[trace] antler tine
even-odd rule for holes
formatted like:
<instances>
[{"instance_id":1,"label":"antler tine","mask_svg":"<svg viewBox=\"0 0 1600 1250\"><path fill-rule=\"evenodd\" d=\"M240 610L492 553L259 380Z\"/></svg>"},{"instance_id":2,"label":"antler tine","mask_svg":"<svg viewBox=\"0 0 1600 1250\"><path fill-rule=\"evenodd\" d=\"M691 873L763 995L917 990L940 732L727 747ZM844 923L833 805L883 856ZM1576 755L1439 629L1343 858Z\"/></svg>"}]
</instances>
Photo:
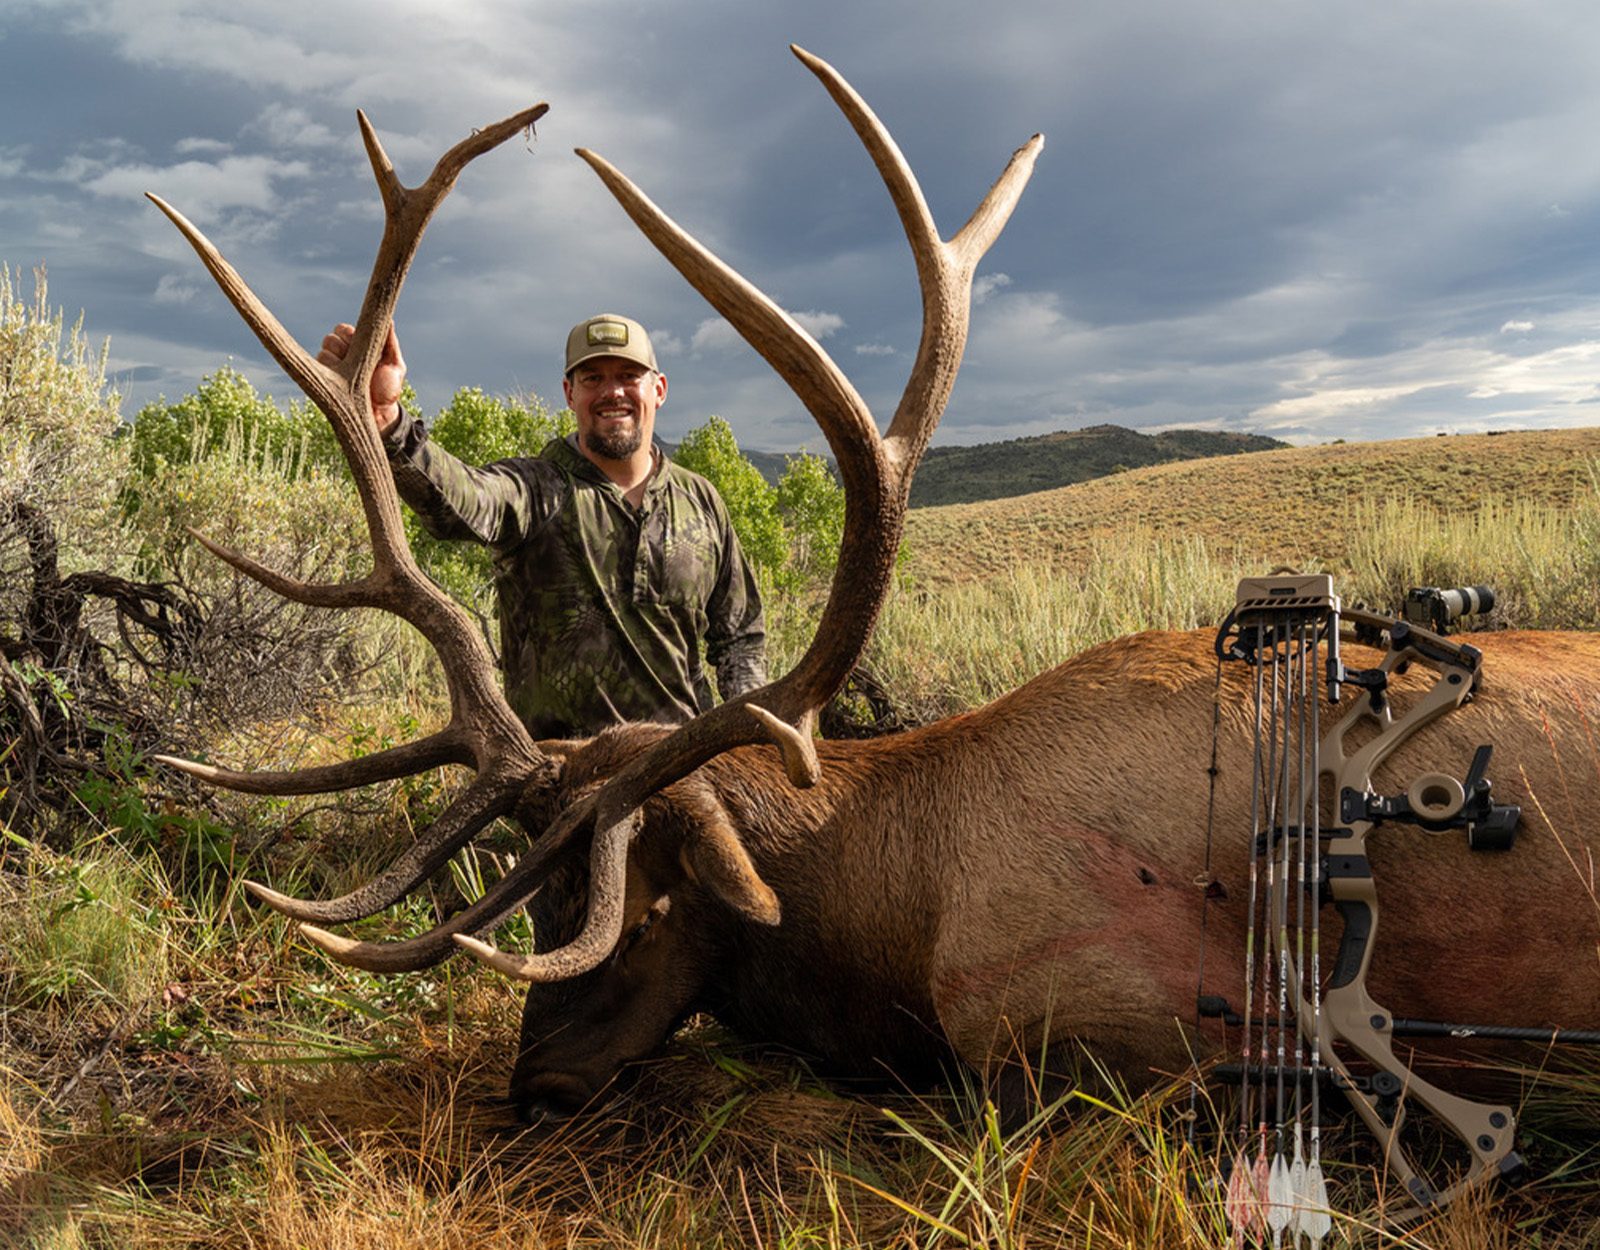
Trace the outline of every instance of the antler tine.
<instances>
[{"instance_id":1,"label":"antler tine","mask_svg":"<svg viewBox=\"0 0 1600 1250\"><path fill-rule=\"evenodd\" d=\"M398 296L427 224L469 161L533 125L548 109L542 103L474 133L442 155L426 182L414 190L403 187L365 114L357 118L385 208L385 226L349 351L337 366L325 366L299 346L210 241L188 220L154 195L149 197L182 231L244 320L279 364L329 420L360 494L373 550L373 570L361 579L341 585L317 585L284 576L201 536L209 550L275 592L297 602L326 607L372 606L389 611L416 626L440 656L452 705L446 729L414 744L324 768L253 775L168 759L173 768L245 792L279 794L319 793L395 778L449 762L473 766L480 774L415 845L381 875L348 896L322 903L302 903L271 891L257 891L276 907L298 917L332 923L367 915L403 896L495 817L512 812L531 778L548 779L548 764L504 699L487 646L468 615L420 571L407 544L397 494L371 411L369 385L388 336Z\"/></svg>"},{"instance_id":2,"label":"antler tine","mask_svg":"<svg viewBox=\"0 0 1600 1250\"><path fill-rule=\"evenodd\" d=\"M915 447L890 456L903 489L908 490L911 476L947 402L963 352L970 315L970 289L976 265L1001 232L1026 185L1044 141L1037 133L1018 151L962 230L949 242L942 241L918 183L901 150L868 105L829 63L792 44L792 52L822 81L856 131L885 182L905 230L918 270L924 305L923 331L916 364L885 441Z\"/></svg>"},{"instance_id":3,"label":"antler tine","mask_svg":"<svg viewBox=\"0 0 1600 1250\"><path fill-rule=\"evenodd\" d=\"M334 371L354 383L353 391L364 398L373 371L379 359L405 277L427 224L468 163L519 133L530 130L548 111L548 104L542 102L501 121L477 130L441 155L427 181L410 191L400 183L375 130L362 110L357 111L358 126L387 212L384 233L348 354Z\"/></svg>"},{"instance_id":4,"label":"antler tine","mask_svg":"<svg viewBox=\"0 0 1600 1250\"><path fill-rule=\"evenodd\" d=\"M863 400L821 346L766 296L693 239L612 166L589 151L579 151L654 245L784 378L819 423L838 461L847 499L846 531L837 573L814 643L794 670L778 682L748 697L794 728L796 738L777 732L798 778L812 774L815 762L798 740L809 740L815 717L843 683L864 649L892 578L911 477L949 398L966 340L973 271L1014 208L1044 142L1037 134L1018 152L954 242L942 242L913 173L884 126L856 92L828 63L797 47L792 50L824 83L862 140L888 186L916 260L924 304L923 330L915 365L885 441ZM727 745L755 739L762 729L724 719L694 726L697 736L710 727L730 735ZM656 749L666 755L689 745L676 737ZM698 744L689 757L704 762Z\"/></svg>"},{"instance_id":5,"label":"antler tine","mask_svg":"<svg viewBox=\"0 0 1600 1250\"><path fill-rule=\"evenodd\" d=\"M453 854L497 818L513 812L523 781L482 773L471 785L453 800L422 837L384 871L347 894L333 899L317 901L295 899L249 880L244 883L251 892L278 911L298 921L325 924L344 923L370 916L400 901L442 867Z\"/></svg>"},{"instance_id":6,"label":"antler tine","mask_svg":"<svg viewBox=\"0 0 1600 1250\"><path fill-rule=\"evenodd\" d=\"M554 862L563 854L574 835L594 822L596 809L593 794L567 808L556 821L490 890L462 911L415 938L391 942L364 942L343 938L303 924L301 929L310 940L339 963L373 972L415 971L432 966L459 951L455 935L487 936L539 889ZM617 891L615 902L600 901L595 906L606 924L620 927L621 893ZM600 961L596 958L584 965L575 960L563 967L561 975L576 976ZM595 922L586 922L585 931L593 942ZM626 859L627 842L623 839L621 859ZM614 845L608 844L612 860L617 858Z\"/></svg>"},{"instance_id":7,"label":"antler tine","mask_svg":"<svg viewBox=\"0 0 1600 1250\"><path fill-rule=\"evenodd\" d=\"M155 755L153 759L201 781L243 793L277 796L323 794L392 780L448 764L472 767L478 763L471 744L457 727L452 726L422 739L335 764L289 771L236 771L165 755Z\"/></svg>"}]
</instances>

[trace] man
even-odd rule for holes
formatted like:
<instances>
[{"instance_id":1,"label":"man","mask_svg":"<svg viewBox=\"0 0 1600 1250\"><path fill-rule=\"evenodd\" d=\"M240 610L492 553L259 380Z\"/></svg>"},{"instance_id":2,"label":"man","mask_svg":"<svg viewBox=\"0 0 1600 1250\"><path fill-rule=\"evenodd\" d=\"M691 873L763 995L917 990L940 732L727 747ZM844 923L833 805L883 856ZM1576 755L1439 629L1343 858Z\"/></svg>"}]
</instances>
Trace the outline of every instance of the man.
<instances>
[{"instance_id":1,"label":"man","mask_svg":"<svg viewBox=\"0 0 1600 1250\"><path fill-rule=\"evenodd\" d=\"M406 368L392 328L370 387L372 406L400 494L435 537L483 542L493 550L505 689L510 704L536 738L583 737L623 721L684 722L714 703L701 654L702 642L724 700L766 683L763 614L753 572L739 548L725 505L708 481L672 463L653 440L655 418L668 390L644 327L629 318L607 314L581 321L568 336L562 392L577 421L577 434L549 442L536 456L516 457L475 469L429 442L423 423L399 406ZM324 341L319 360L331 364L344 359L354 328L341 324Z\"/></svg>"}]
</instances>

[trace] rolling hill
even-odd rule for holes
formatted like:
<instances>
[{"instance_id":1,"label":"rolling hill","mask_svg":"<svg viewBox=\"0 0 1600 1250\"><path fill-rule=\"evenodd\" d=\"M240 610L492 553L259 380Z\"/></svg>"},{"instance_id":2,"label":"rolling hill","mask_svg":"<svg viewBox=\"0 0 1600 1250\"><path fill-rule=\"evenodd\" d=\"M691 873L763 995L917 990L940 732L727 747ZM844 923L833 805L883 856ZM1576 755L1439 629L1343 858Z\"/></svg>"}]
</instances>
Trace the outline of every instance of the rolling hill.
<instances>
[{"instance_id":1,"label":"rolling hill","mask_svg":"<svg viewBox=\"0 0 1600 1250\"><path fill-rule=\"evenodd\" d=\"M914 576L932 584L987 578L1024 562L1037 565L1082 563L1098 538L1140 527L1162 537L1202 537L1211 549L1300 566L1312 557L1338 566L1345 554L1360 503L1408 497L1466 509L1490 499L1567 502L1592 487L1594 466L1600 459L1600 427L1427 438L1282 449L1156 465L1019 497L915 509L908 514L907 537Z\"/></svg>"},{"instance_id":2,"label":"rolling hill","mask_svg":"<svg viewBox=\"0 0 1600 1250\"><path fill-rule=\"evenodd\" d=\"M1158 464L1284 448L1288 444L1260 435L1192 430L1173 430L1151 435L1107 424L1002 442L956 447L930 447L913 480L910 503L913 508L963 503L1020 496Z\"/></svg>"}]
</instances>

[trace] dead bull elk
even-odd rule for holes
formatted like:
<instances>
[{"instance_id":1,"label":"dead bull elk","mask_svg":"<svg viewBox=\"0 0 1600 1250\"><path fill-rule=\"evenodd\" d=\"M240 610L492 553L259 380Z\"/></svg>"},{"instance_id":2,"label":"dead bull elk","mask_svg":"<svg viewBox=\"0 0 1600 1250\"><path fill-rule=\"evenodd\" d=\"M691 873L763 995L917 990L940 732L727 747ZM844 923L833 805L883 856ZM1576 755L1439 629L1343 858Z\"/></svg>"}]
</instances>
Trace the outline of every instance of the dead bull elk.
<instances>
[{"instance_id":1,"label":"dead bull elk","mask_svg":"<svg viewBox=\"0 0 1600 1250\"><path fill-rule=\"evenodd\" d=\"M774 304L698 245L600 157L580 152L654 244L783 376L822 426L840 466L849 506L839 573L812 647L787 677L675 729L628 726L586 742L534 743L506 705L473 624L417 570L402 536L398 503L367 405L367 385L424 224L466 162L535 121L542 105L480 132L448 153L422 188L401 187L364 117L361 124L388 213L384 237L348 359L326 368L290 338L197 230L164 205L262 342L331 420L353 469L374 541L374 572L349 586L300 585L210 543L219 556L291 598L328 607L379 606L411 621L440 652L449 682L451 721L430 738L342 764L290 773L247 774L170 759L173 766L225 787L276 795L316 793L394 778L449 762L474 767L477 776L410 851L352 894L327 902L303 902L252 886L337 959L378 972L422 969L462 946L531 982L511 1095L535 1116L566 1113L595 1098L626 1063L655 1049L690 1012L711 1011L731 1027L856 1070L929 1075L953 1058L984 1071L1053 1042L1080 1042L1116 1071L1136 1077L1187 1065L1190 1045L1174 1022L1194 1018L1202 893L1210 895L1208 943L1216 963L1243 966L1247 927L1245 865L1209 856L1213 831L1248 829L1254 742L1243 673L1220 673L1210 634L1141 634L1088 651L984 708L886 740L814 743L815 717L861 656L888 587L912 473L948 398L965 340L973 270L1018 200L1043 140L1024 145L959 234L941 241L904 159L873 114L828 65L796 49L846 113L887 184L915 255L924 304L923 334L912 376L886 436L825 352ZM1373 874L1385 874L1385 950L1371 966L1372 989L1416 1015L1556 1024L1600 1018L1593 861L1600 844L1600 790L1589 731L1600 695L1600 637L1500 634L1479 638L1485 672L1473 701L1385 758L1372 781L1386 793L1439 766L1460 767L1487 741L1499 750L1497 797L1524 807L1525 831L1511 856L1467 856L1456 839L1398 836L1373 841ZM406 896L496 817L515 817L535 838L527 854L485 897L422 937L389 945L347 941L315 927L367 917ZM530 899L543 951L518 958L479 940ZM1422 697L1418 677L1394 674L1395 704Z\"/></svg>"}]
</instances>

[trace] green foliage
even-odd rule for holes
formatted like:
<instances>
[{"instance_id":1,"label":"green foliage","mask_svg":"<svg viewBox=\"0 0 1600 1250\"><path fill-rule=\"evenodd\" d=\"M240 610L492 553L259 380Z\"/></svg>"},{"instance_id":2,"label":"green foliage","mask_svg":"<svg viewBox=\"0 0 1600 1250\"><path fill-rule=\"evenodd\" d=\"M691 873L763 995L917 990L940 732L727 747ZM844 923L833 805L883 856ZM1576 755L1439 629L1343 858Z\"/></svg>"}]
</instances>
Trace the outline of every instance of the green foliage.
<instances>
[{"instance_id":1,"label":"green foliage","mask_svg":"<svg viewBox=\"0 0 1600 1250\"><path fill-rule=\"evenodd\" d=\"M0 500L31 499L48 490L54 495L104 474L107 440L120 428L118 393L106 389L104 374L107 348L91 354L80 321L66 330L62 313L49 308L46 274L36 270L34 300L28 304L18 298L10 271L0 263Z\"/></svg>"},{"instance_id":2,"label":"green foliage","mask_svg":"<svg viewBox=\"0 0 1600 1250\"><path fill-rule=\"evenodd\" d=\"M132 481L123 497L123 515L131 531L140 537L139 570L145 577L176 577L193 587L211 591L234 586L238 575L192 540L191 529L293 577L338 581L369 563L365 524L359 501L339 472L284 448L275 453L268 442L251 439L248 427L236 426L232 435L204 453L173 462L157 457L148 474Z\"/></svg>"},{"instance_id":3,"label":"green foliage","mask_svg":"<svg viewBox=\"0 0 1600 1250\"><path fill-rule=\"evenodd\" d=\"M172 404L156 400L140 410L135 421L131 439L134 469L142 477L155 477L163 466L191 465L223 451L235 462L259 465L261 469L288 480L303 476L314 466L333 471L344 464L328 421L305 400L292 402L286 412L268 395L258 395L245 377L228 365L202 380L194 393Z\"/></svg>"},{"instance_id":4,"label":"green foliage","mask_svg":"<svg viewBox=\"0 0 1600 1250\"><path fill-rule=\"evenodd\" d=\"M132 437L134 470L122 495L122 518L138 545L133 569L142 579L179 582L205 605L206 633L193 641L190 672L172 674L195 679L179 695L184 717L197 725L245 723L282 714L338 679L348 679L366 666L365 653L382 645L367 621L353 613L335 613L294 603L232 568L194 541L191 530L289 577L308 582L340 582L359 577L370 567L370 546L362 510L323 416L303 405L286 413L230 368L204 379L196 393L175 404L149 404L138 416Z\"/></svg>"},{"instance_id":5,"label":"green foliage","mask_svg":"<svg viewBox=\"0 0 1600 1250\"><path fill-rule=\"evenodd\" d=\"M101 749L103 770L86 775L73 795L83 811L115 834L118 845L135 854L146 851L173 852L176 874L181 878L196 870L218 868L229 872L238 865L233 833L202 811L184 811L175 805L153 806L149 791L153 771L144 754L135 748L126 731L116 726L103 726L105 736Z\"/></svg>"},{"instance_id":6,"label":"green foliage","mask_svg":"<svg viewBox=\"0 0 1600 1250\"><path fill-rule=\"evenodd\" d=\"M23 1004L56 1003L119 1010L125 1005L146 1002L168 977L170 966L169 934L161 901L170 897L149 861L108 845L90 856L57 854L9 835L12 850L23 849L26 874L22 882L9 881L11 897L0 911L0 965L14 1001Z\"/></svg>"},{"instance_id":7,"label":"green foliage","mask_svg":"<svg viewBox=\"0 0 1600 1250\"><path fill-rule=\"evenodd\" d=\"M673 457L678 464L710 480L724 500L746 556L775 586L785 584L789 546L785 529L777 509L777 491L740 452L733 431L725 420L713 415L705 424L691 431L678 446Z\"/></svg>"},{"instance_id":8,"label":"green foliage","mask_svg":"<svg viewBox=\"0 0 1600 1250\"><path fill-rule=\"evenodd\" d=\"M776 490L776 505L789 536L789 566L803 581L816 586L825 585L831 578L836 565L844 531L845 499L843 488L823 457L803 451L789 458Z\"/></svg>"},{"instance_id":9,"label":"green foliage","mask_svg":"<svg viewBox=\"0 0 1600 1250\"><path fill-rule=\"evenodd\" d=\"M233 584L237 575L191 540L191 529L292 576L336 581L350 575L365 553L364 524L358 500L345 484L348 473L328 422L309 403L294 403L286 412L230 366L202 379L194 393L171 405L159 400L140 409L131 433L132 475L123 494L124 519L141 538L140 569L146 576L178 576L188 585L214 589Z\"/></svg>"},{"instance_id":10,"label":"green foliage","mask_svg":"<svg viewBox=\"0 0 1600 1250\"><path fill-rule=\"evenodd\" d=\"M550 439L566 436L576 428L571 412L564 409L554 412L535 394L497 398L486 395L479 387L461 388L449 404L429 424L429 437L433 442L469 464L480 465L502 458L534 454Z\"/></svg>"},{"instance_id":11,"label":"green foliage","mask_svg":"<svg viewBox=\"0 0 1600 1250\"><path fill-rule=\"evenodd\" d=\"M27 525L18 509L33 513L60 543L59 560L69 567L88 552L98 554L113 546L116 532L111 502L121 477L125 451L115 436L121 428L118 393L107 388L104 376L106 349L92 353L82 331L82 318L68 330L61 312L50 310L45 272L36 270L33 301L20 300L10 271L0 263L0 602L1 620L10 621L21 607L17 599L28 579Z\"/></svg>"},{"instance_id":12,"label":"green foliage","mask_svg":"<svg viewBox=\"0 0 1600 1250\"><path fill-rule=\"evenodd\" d=\"M793 595L825 587L836 564L844 523L844 494L825 459L803 452L788 458L784 471L775 487L740 449L729 424L715 415L688 434L673 454L674 461L710 480L726 502L743 550L769 587Z\"/></svg>"}]
</instances>

